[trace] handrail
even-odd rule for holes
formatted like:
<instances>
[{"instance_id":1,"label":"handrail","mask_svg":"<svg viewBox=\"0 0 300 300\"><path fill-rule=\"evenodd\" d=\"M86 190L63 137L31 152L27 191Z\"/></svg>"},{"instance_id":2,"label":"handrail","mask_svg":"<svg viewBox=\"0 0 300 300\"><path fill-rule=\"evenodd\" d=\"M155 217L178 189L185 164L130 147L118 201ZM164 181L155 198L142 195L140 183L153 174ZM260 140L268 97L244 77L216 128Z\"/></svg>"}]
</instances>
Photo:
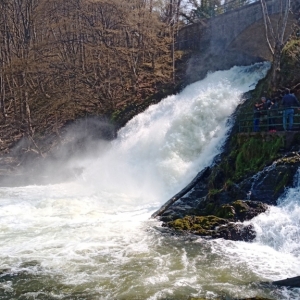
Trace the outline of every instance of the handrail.
<instances>
[{"instance_id":1,"label":"handrail","mask_svg":"<svg viewBox=\"0 0 300 300\"><path fill-rule=\"evenodd\" d=\"M196 16L200 19L208 19L225 13L229 11L234 10L238 8L258 2L260 0L232 0L230 1L225 3L221 5L209 8L208 7L205 11L204 9L200 7L195 10L194 11Z\"/></svg>"},{"instance_id":2,"label":"handrail","mask_svg":"<svg viewBox=\"0 0 300 300\"><path fill-rule=\"evenodd\" d=\"M259 110L260 116L255 117L255 112L247 113L243 113L239 115L238 119L239 133L246 132L255 132L254 122L255 119L259 119L258 130L257 132L265 132L273 130L278 131L284 131L283 124L283 114L286 108L282 108L263 110ZM293 129L300 129L300 107L290 107L294 110L293 125ZM287 119L286 123L288 128L289 119Z\"/></svg>"}]
</instances>

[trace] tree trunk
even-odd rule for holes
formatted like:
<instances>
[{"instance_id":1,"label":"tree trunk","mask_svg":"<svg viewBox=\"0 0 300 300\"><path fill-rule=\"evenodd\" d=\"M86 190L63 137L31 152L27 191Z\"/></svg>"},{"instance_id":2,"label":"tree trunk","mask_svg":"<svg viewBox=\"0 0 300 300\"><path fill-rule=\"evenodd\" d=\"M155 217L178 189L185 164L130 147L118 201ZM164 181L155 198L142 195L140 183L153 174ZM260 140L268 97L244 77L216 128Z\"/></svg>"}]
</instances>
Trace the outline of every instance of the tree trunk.
<instances>
[{"instance_id":1,"label":"tree trunk","mask_svg":"<svg viewBox=\"0 0 300 300\"><path fill-rule=\"evenodd\" d=\"M274 49L273 60L272 70L271 81L272 86L274 89L277 85L279 81L280 71L280 65L281 57L283 46L281 45L277 42Z\"/></svg>"}]
</instances>

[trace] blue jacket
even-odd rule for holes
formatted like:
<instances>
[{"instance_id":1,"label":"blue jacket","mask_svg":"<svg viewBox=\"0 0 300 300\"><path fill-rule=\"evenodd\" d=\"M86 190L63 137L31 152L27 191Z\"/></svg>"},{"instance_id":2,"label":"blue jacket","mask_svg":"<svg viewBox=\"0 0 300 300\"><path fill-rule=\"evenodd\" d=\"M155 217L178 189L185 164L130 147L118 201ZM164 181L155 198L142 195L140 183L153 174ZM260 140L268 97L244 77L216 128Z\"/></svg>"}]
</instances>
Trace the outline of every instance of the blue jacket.
<instances>
[{"instance_id":1,"label":"blue jacket","mask_svg":"<svg viewBox=\"0 0 300 300\"><path fill-rule=\"evenodd\" d=\"M300 104L296 97L292 94L288 94L284 95L284 96L282 100L282 104L284 108L297 107L299 107L300 105Z\"/></svg>"}]
</instances>

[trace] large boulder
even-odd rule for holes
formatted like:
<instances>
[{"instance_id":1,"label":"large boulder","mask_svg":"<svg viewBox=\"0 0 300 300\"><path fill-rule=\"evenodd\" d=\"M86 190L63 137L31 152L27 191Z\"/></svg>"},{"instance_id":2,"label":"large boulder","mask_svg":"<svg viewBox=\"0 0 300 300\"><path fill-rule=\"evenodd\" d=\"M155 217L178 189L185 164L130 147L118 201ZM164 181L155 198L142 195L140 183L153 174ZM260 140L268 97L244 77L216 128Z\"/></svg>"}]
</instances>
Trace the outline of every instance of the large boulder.
<instances>
[{"instance_id":1,"label":"large boulder","mask_svg":"<svg viewBox=\"0 0 300 300\"><path fill-rule=\"evenodd\" d=\"M267 210L268 206L265 204L259 202L238 200L237 201L221 206L215 211L215 215L195 216L187 216L171 221L163 223L163 226L179 231L183 231L201 236L216 238L223 238L238 241L236 240L250 241L254 239L256 235L252 225L245 225L241 222L248 220Z\"/></svg>"}]
</instances>

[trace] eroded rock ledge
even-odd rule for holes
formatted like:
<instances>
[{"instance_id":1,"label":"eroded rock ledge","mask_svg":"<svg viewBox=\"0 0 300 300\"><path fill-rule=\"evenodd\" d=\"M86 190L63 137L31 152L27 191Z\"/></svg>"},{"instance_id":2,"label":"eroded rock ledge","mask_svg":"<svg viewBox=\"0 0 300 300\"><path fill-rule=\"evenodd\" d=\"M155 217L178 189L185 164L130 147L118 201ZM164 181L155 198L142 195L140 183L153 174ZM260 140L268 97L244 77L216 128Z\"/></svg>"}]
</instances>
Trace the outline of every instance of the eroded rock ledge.
<instances>
[{"instance_id":1,"label":"eroded rock ledge","mask_svg":"<svg viewBox=\"0 0 300 300\"><path fill-rule=\"evenodd\" d=\"M168 222L164 222L162 226L177 230L184 231L201 236L216 238L223 238L238 241L238 240L249 241L253 240L256 236L254 228L251 224L247 225L240 223L249 220L268 209L268 206L264 203L246 200L239 200L223 205L215 210L215 215L197 216L187 216Z\"/></svg>"},{"instance_id":2,"label":"eroded rock ledge","mask_svg":"<svg viewBox=\"0 0 300 300\"><path fill-rule=\"evenodd\" d=\"M187 232L201 236L237 240L250 241L255 238L255 231L251 224L247 225L242 224L243 221L249 220L261 213L266 211L269 205L276 205L278 198L283 195L286 189L295 185L295 175L300 165L300 151L286 151L278 156L261 170L256 173L252 172L240 180L235 182L227 180L223 169L216 164L216 165L203 171L198 174L192 188L185 194L178 193L180 196L176 201L162 211L159 215L163 227L178 231ZM298 143L293 143L293 147L298 146ZM249 199L247 200L240 200L232 201L235 199Z\"/></svg>"}]
</instances>

